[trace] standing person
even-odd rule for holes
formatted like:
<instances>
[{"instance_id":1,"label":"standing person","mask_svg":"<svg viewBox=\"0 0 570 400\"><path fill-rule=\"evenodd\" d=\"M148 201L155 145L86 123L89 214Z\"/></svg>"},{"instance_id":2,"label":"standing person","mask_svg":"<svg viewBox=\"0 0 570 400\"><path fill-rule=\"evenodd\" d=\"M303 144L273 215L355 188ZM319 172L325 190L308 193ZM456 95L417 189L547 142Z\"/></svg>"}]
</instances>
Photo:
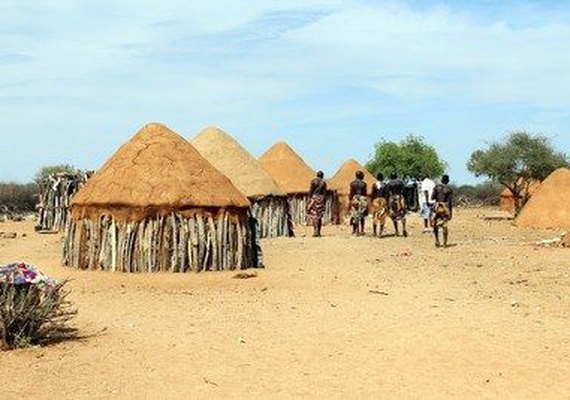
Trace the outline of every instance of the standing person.
<instances>
[{"instance_id":1,"label":"standing person","mask_svg":"<svg viewBox=\"0 0 570 400\"><path fill-rule=\"evenodd\" d=\"M430 227L431 218L433 211L434 203L432 199L433 193L435 186L435 182L427 176L420 182L420 197L419 197L421 208L421 215L424 221L424 234L431 232Z\"/></svg>"},{"instance_id":2,"label":"standing person","mask_svg":"<svg viewBox=\"0 0 570 400\"><path fill-rule=\"evenodd\" d=\"M324 179L324 174L322 171L318 171L316 177L310 182L309 197L309 203L307 207L307 212L309 220L312 222L313 228L313 237L321 237L322 223L325 210L326 202L327 185Z\"/></svg>"},{"instance_id":3,"label":"standing person","mask_svg":"<svg viewBox=\"0 0 570 400\"><path fill-rule=\"evenodd\" d=\"M374 236L377 236L381 237L383 233L386 219L388 215L388 199L389 195L387 190L387 186L384 181L384 177L382 173L378 173L376 178L377 178L372 191L372 207L371 205L373 220L373 230Z\"/></svg>"},{"instance_id":4,"label":"standing person","mask_svg":"<svg viewBox=\"0 0 570 400\"><path fill-rule=\"evenodd\" d=\"M388 183L389 200L388 205L390 216L393 221L396 236L400 236L399 227L398 222L402 221L403 236L407 238L408 234L406 224L407 207L404 195L405 184L395 173L390 176L390 180Z\"/></svg>"},{"instance_id":5,"label":"standing person","mask_svg":"<svg viewBox=\"0 0 570 400\"><path fill-rule=\"evenodd\" d=\"M367 216L368 210L367 183L364 180L364 173L361 171L357 171L355 175L356 179L350 184L350 191L349 200L351 208L351 222L353 229L353 235L360 236L364 234L365 222L365 217Z\"/></svg>"},{"instance_id":6,"label":"standing person","mask_svg":"<svg viewBox=\"0 0 570 400\"><path fill-rule=\"evenodd\" d=\"M440 184L436 185L433 192L432 199L435 203L435 207L433 215L433 224L436 243L436 247L441 247L440 236L439 234L440 228L443 232L443 247L447 247L449 234L448 225L453 216L453 192L449 186L450 179L448 175L444 175Z\"/></svg>"}]
</instances>

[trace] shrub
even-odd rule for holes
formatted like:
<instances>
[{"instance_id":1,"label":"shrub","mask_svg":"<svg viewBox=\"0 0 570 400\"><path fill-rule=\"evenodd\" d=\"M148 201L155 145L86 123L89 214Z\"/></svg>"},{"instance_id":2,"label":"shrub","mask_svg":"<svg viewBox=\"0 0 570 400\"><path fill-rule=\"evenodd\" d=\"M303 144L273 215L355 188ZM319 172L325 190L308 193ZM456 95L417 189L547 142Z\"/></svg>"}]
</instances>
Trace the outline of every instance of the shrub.
<instances>
[{"instance_id":1,"label":"shrub","mask_svg":"<svg viewBox=\"0 0 570 400\"><path fill-rule=\"evenodd\" d=\"M28 184L8 183L0 183L0 213L4 207L11 211L22 212L30 212L34 211L36 206L38 189L36 185L32 183Z\"/></svg>"},{"instance_id":2,"label":"shrub","mask_svg":"<svg viewBox=\"0 0 570 400\"><path fill-rule=\"evenodd\" d=\"M458 205L471 206L495 206L500 204L500 196L504 188L499 184L488 181L477 185L466 185L456 186L453 188L455 201Z\"/></svg>"},{"instance_id":3,"label":"shrub","mask_svg":"<svg viewBox=\"0 0 570 400\"><path fill-rule=\"evenodd\" d=\"M24 285L0 284L0 346L5 349L10 349L26 347L34 345L43 345L75 338L77 333L76 329L68 325L70 321L78 313L67 299L69 292L64 289L66 282L64 281L45 287L32 284Z\"/></svg>"}]
</instances>

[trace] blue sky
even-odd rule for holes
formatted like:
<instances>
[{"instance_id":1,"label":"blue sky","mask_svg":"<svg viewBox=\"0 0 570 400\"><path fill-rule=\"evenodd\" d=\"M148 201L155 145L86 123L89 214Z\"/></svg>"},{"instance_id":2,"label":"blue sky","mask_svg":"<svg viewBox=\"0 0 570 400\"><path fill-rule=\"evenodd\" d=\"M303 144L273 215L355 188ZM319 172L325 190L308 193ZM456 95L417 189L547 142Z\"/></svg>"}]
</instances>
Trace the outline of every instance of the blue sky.
<instances>
[{"instance_id":1,"label":"blue sky","mask_svg":"<svg viewBox=\"0 0 570 400\"><path fill-rule=\"evenodd\" d=\"M350 156L364 162L372 152L373 144L382 138L397 140L410 133L422 135L439 149L457 183L474 181L464 165L471 152L492 140L499 140L508 130L523 129L547 134L561 151L570 151L570 1L380 1L264 0L236 1L140 0L104 1L48 0L40 1L0 0L0 113L1 135L0 180L28 181L40 166L64 162L94 170L143 124L158 120L189 139L207 125L218 125L230 132L256 156L277 140L285 139L303 155L311 165L330 174Z\"/></svg>"}]
</instances>

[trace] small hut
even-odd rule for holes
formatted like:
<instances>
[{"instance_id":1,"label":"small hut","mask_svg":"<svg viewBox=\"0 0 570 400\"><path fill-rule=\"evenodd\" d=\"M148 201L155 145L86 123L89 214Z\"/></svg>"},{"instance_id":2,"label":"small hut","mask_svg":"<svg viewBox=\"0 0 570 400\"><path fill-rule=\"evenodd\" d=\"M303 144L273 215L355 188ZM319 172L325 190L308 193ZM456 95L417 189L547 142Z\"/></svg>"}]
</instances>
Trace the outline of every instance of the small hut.
<instances>
[{"instance_id":1,"label":"small hut","mask_svg":"<svg viewBox=\"0 0 570 400\"><path fill-rule=\"evenodd\" d=\"M349 198L350 192L350 184L356 179L355 175L357 171L362 171L365 176L364 180L368 186L368 194L371 194L373 185L376 181L375 177L354 159L349 159L342 165L336 173L329 181L329 187L337 192L339 201L339 215L342 221L348 216L350 212Z\"/></svg>"},{"instance_id":2,"label":"small hut","mask_svg":"<svg viewBox=\"0 0 570 400\"><path fill-rule=\"evenodd\" d=\"M289 206L286 193L281 189L269 174L257 160L229 134L216 127L207 127L190 142L211 164L228 177L237 188L248 197L252 205L252 214L257 223L260 238L268 238L286 236L293 236L292 227L290 221Z\"/></svg>"},{"instance_id":3,"label":"small hut","mask_svg":"<svg viewBox=\"0 0 570 400\"><path fill-rule=\"evenodd\" d=\"M288 195L292 220L298 224L307 224L307 215L306 208L308 204L308 196L311 180L315 178L316 173L286 142L278 142L265 152L260 158L261 165L266 169L274 180ZM325 214L323 220L325 224L337 223L338 219L337 202L337 197L335 192L330 190L327 196L326 203Z\"/></svg>"},{"instance_id":4,"label":"small hut","mask_svg":"<svg viewBox=\"0 0 570 400\"><path fill-rule=\"evenodd\" d=\"M187 141L163 125L154 123L145 126L128 142L119 149L73 198L64 243L64 264L75 268L127 272L176 272L241 269L256 266L255 253L248 217L249 201L225 176L216 169Z\"/></svg>"},{"instance_id":5,"label":"small hut","mask_svg":"<svg viewBox=\"0 0 570 400\"><path fill-rule=\"evenodd\" d=\"M514 222L516 226L525 228L554 229L570 229L570 203L568 199L570 196L570 169L565 168L561 168L555 171L541 183Z\"/></svg>"},{"instance_id":6,"label":"small hut","mask_svg":"<svg viewBox=\"0 0 570 400\"><path fill-rule=\"evenodd\" d=\"M501 193L500 198L500 210L507 212L514 212L516 208L516 200L513 195L511 191L506 187ZM532 180L528 185L526 189L530 198L536 191L540 185L540 181L536 180ZM521 177L519 180L519 184L523 184L525 179ZM524 192L521 194L523 198L528 194Z\"/></svg>"}]
</instances>

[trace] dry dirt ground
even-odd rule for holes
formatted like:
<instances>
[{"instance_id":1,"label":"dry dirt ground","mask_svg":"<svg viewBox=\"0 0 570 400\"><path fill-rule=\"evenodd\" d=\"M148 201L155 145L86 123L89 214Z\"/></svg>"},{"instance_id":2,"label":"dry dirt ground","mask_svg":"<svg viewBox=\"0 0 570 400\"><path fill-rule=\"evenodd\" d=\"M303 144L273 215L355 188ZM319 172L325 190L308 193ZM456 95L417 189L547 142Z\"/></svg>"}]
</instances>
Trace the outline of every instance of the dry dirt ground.
<instances>
[{"instance_id":1,"label":"dry dirt ground","mask_svg":"<svg viewBox=\"0 0 570 400\"><path fill-rule=\"evenodd\" d=\"M47 347L0 353L0 395L1 399L250 398L570 398L570 249L534 247L535 240L553 238L558 232L518 230L507 221L484 221L478 217L486 211L460 211L452 225L454 248L435 250L431 237L420 234L420 221L413 217L411 238L352 238L344 227L326 228L326 237L269 240L264 243L267 267L251 280L234 279L235 273L207 273L199 275L128 275L72 270L60 267L60 236L35 235L32 223L3 223L0 228L28 234L15 240L0 239L0 263L26 259L56 278L71 278L72 297L80 312L76 322L86 339Z\"/></svg>"}]
</instances>

